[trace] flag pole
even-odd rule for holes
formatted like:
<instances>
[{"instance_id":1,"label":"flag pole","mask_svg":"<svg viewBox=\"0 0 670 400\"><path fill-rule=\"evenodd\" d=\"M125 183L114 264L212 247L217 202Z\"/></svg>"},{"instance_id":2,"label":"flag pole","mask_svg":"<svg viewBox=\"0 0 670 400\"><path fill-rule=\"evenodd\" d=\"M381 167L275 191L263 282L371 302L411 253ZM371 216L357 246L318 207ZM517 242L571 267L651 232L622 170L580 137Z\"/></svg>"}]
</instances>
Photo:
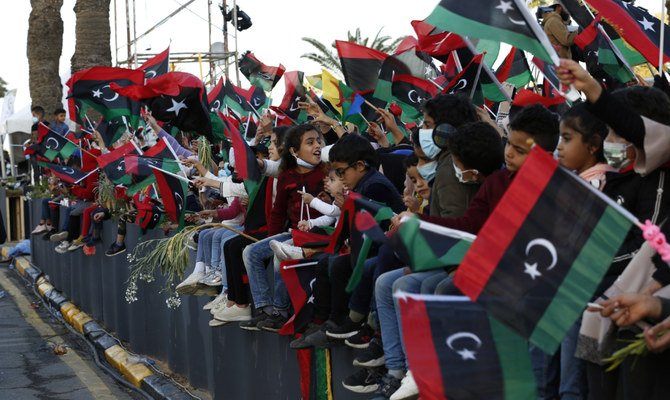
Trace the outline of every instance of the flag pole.
<instances>
[{"instance_id":1,"label":"flag pole","mask_svg":"<svg viewBox=\"0 0 670 400\"><path fill-rule=\"evenodd\" d=\"M477 74L477 78L474 82L478 82L481 71L481 68L485 67L485 72L489 75L490 79L494 82L500 91L505 97L507 102L512 103L512 99L507 93L502 86L502 85L490 68L486 65L484 57L482 57L482 61L480 65L480 69ZM477 54L476 48L470 40L469 37L463 36L463 40L466 44L470 51L475 55ZM473 94L476 87L476 85L473 85ZM486 55L486 52L482 53ZM471 98L473 97L471 94Z\"/></svg>"},{"instance_id":2,"label":"flag pole","mask_svg":"<svg viewBox=\"0 0 670 400\"><path fill-rule=\"evenodd\" d=\"M314 261L314 262L303 263L287 266L285 266L281 267L285 270L289 269L293 269L302 267L313 266L318 264L318 261Z\"/></svg>"},{"instance_id":3,"label":"flag pole","mask_svg":"<svg viewBox=\"0 0 670 400\"><path fill-rule=\"evenodd\" d=\"M193 181L181 176L159 168L152 166L149 167L153 169L154 169L178 179L188 183L192 185Z\"/></svg>"},{"instance_id":4,"label":"flag pole","mask_svg":"<svg viewBox=\"0 0 670 400\"><path fill-rule=\"evenodd\" d=\"M358 114L361 116L368 126L369 124L370 126L370 122L365 118L363 114L359 112Z\"/></svg>"},{"instance_id":5,"label":"flag pole","mask_svg":"<svg viewBox=\"0 0 670 400\"><path fill-rule=\"evenodd\" d=\"M663 76L664 70L663 64L664 54L664 41L665 23L666 15L665 0L662 0L661 9L660 32L659 55L659 74Z\"/></svg>"}]
</instances>

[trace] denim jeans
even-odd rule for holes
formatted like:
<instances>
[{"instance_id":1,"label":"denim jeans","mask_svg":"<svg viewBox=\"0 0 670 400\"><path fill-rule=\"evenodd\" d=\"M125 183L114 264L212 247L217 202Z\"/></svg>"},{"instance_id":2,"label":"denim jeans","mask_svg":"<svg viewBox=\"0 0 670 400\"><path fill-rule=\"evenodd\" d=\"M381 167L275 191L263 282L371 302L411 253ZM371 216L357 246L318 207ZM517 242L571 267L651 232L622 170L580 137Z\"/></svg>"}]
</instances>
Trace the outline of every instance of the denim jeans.
<instances>
[{"instance_id":1,"label":"denim jeans","mask_svg":"<svg viewBox=\"0 0 670 400\"><path fill-rule=\"evenodd\" d=\"M45 198L41 200L41 219L45 221L50 218L50 206L49 202L55 198L56 197L48 197L50 198Z\"/></svg>"},{"instance_id":2,"label":"denim jeans","mask_svg":"<svg viewBox=\"0 0 670 400\"><path fill-rule=\"evenodd\" d=\"M538 389L538 400L547 400L556 398L558 394L558 389L557 385L559 370L559 356L560 352L557 351L555 355L548 355L536 346L529 344L529 351Z\"/></svg>"},{"instance_id":3,"label":"denim jeans","mask_svg":"<svg viewBox=\"0 0 670 400\"><path fill-rule=\"evenodd\" d=\"M225 260L223 256L223 247L226 241L238 235L234 232L225 228L220 228L213 233L212 241L211 266L223 272L222 277L222 283L225 287L227 284L227 276L225 272ZM240 230L243 228L236 224L233 228Z\"/></svg>"},{"instance_id":4,"label":"denim jeans","mask_svg":"<svg viewBox=\"0 0 670 400\"><path fill-rule=\"evenodd\" d=\"M256 310L266 306L274 305L275 310L287 310L290 302L289 295L280 273L279 268L279 262L273 259L274 269L274 297L272 294L268 280L266 270L266 263L270 258L274 259L274 253L269 244L270 240L276 240L280 242L284 242L291 239L291 233L281 233L257 242L250 245L245 248L242 255L248 278L250 289Z\"/></svg>"},{"instance_id":5,"label":"denim jeans","mask_svg":"<svg viewBox=\"0 0 670 400\"><path fill-rule=\"evenodd\" d=\"M402 341L402 333L400 315L397 301L393 298L392 294L399 290L411 293L420 293L424 282L430 278L439 275L447 275L443 270L435 270L404 275L404 269L396 269L380 275L375 284L375 295L378 315L381 331L386 365L387 369L402 370L406 369L406 360L404 348Z\"/></svg>"},{"instance_id":6,"label":"denim jeans","mask_svg":"<svg viewBox=\"0 0 670 400\"><path fill-rule=\"evenodd\" d=\"M206 266L211 266L212 242L212 236L214 232L211 228L201 230L198 236L198 243L196 257L196 262L204 262Z\"/></svg>"},{"instance_id":7,"label":"denim jeans","mask_svg":"<svg viewBox=\"0 0 670 400\"><path fill-rule=\"evenodd\" d=\"M586 368L586 361L585 361L574 356L577 344L579 332L581 325L581 317L571 328L561 343L560 352L560 375L559 394L561 400L577 400L586 399L587 395Z\"/></svg>"}]
</instances>

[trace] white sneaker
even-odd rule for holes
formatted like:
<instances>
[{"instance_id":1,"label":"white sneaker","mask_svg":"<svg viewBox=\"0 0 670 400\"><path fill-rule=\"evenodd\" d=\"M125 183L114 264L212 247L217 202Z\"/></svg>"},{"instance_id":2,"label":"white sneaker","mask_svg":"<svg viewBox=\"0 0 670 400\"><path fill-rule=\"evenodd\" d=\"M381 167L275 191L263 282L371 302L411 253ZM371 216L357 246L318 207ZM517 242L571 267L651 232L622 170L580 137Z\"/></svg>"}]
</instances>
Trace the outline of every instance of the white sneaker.
<instances>
[{"instance_id":1,"label":"white sneaker","mask_svg":"<svg viewBox=\"0 0 670 400\"><path fill-rule=\"evenodd\" d=\"M66 231L62 231L51 235L52 236L48 239L53 242L57 242L62 241L66 239L68 235L68 232Z\"/></svg>"},{"instance_id":2,"label":"white sneaker","mask_svg":"<svg viewBox=\"0 0 670 400\"><path fill-rule=\"evenodd\" d=\"M411 371L408 370L405 376L401 382L401 386L390 396L389 400L404 400L417 399L419 394L418 386L413 378Z\"/></svg>"},{"instance_id":3,"label":"white sneaker","mask_svg":"<svg viewBox=\"0 0 670 400\"><path fill-rule=\"evenodd\" d=\"M31 233L35 235L38 235L46 233L48 230L47 225L45 224L40 224L36 226Z\"/></svg>"},{"instance_id":4,"label":"white sneaker","mask_svg":"<svg viewBox=\"0 0 670 400\"><path fill-rule=\"evenodd\" d=\"M226 293L222 293L214 299L209 302L204 306L203 305L203 310L211 310L214 308L223 301L227 301L227 297Z\"/></svg>"},{"instance_id":5,"label":"white sneaker","mask_svg":"<svg viewBox=\"0 0 670 400\"><path fill-rule=\"evenodd\" d=\"M221 321L214 318L213 318L209 321L208 325L211 327L216 327L228 324L230 322L225 321Z\"/></svg>"},{"instance_id":6,"label":"white sneaker","mask_svg":"<svg viewBox=\"0 0 670 400\"><path fill-rule=\"evenodd\" d=\"M198 281L204 276L204 272L192 272L186 279L176 286L177 293L185 295L190 295L194 293L197 289L198 285Z\"/></svg>"},{"instance_id":7,"label":"white sneaker","mask_svg":"<svg viewBox=\"0 0 670 400\"><path fill-rule=\"evenodd\" d=\"M231 306L233 307L228 307L214 314L214 318L218 320L227 322L240 321L247 321L251 319L251 307L248 306L243 308L236 306Z\"/></svg>"},{"instance_id":8,"label":"white sneaker","mask_svg":"<svg viewBox=\"0 0 670 400\"><path fill-rule=\"evenodd\" d=\"M60 254L62 254L66 253L71 244L67 240L63 240L57 247L56 245L55 251Z\"/></svg>"},{"instance_id":9,"label":"white sneaker","mask_svg":"<svg viewBox=\"0 0 670 400\"><path fill-rule=\"evenodd\" d=\"M304 258L304 256L301 248L288 244L274 240L271 240L269 244L272 249L279 260L287 260L300 259Z\"/></svg>"}]
</instances>

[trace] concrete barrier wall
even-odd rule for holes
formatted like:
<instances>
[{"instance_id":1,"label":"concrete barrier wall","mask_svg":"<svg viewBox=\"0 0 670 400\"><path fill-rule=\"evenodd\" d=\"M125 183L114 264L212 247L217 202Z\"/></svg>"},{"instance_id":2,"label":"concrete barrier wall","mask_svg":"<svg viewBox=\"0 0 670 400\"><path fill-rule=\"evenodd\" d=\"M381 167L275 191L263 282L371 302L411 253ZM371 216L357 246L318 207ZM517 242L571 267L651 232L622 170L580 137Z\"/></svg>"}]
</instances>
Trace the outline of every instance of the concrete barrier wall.
<instances>
[{"instance_id":1,"label":"concrete barrier wall","mask_svg":"<svg viewBox=\"0 0 670 400\"><path fill-rule=\"evenodd\" d=\"M167 363L171 370L187 378L191 386L208 391L216 399L300 399L300 372L295 351L289 348L290 337L264 332L250 332L239 329L235 323L216 328L209 328L210 313L201 309L211 298L204 296L182 296L182 305L176 310L168 309L165 302L167 295L160 292L165 278L157 274L156 281L151 283L138 282L137 302L130 304L125 301L126 282L130 274L126 254L108 258L103 254L116 237L116 220L104 221L103 244L98 246L96 255L86 256L81 250L60 255L54 251L55 243L42 240L42 236L32 237L32 262L46 274L53 285L81 309L100 322L120 339L129 342L132 350ZM331 356L333 391L335 399L363 399L368 397L350 392L341 386L341 381L355 370L350 364L355 355L352 349L343 346L332 349ZM139 227L129 224L125 243L131 253L138 241L164 237L162 230L152 230L139 239ZM32 229L39 221L41 207L39 199L28 201ZM195 260L195 254L191 252L191 270Z\"/></svg>"}]
</instances>

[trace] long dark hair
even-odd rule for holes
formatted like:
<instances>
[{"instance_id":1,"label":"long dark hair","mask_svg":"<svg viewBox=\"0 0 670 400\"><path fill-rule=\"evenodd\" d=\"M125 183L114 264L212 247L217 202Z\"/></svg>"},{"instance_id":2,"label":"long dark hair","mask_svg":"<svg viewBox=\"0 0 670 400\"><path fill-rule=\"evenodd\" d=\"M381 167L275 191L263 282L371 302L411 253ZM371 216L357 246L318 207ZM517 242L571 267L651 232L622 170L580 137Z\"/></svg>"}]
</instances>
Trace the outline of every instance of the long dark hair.
<instances>
[{"instance_id":1,"label":"long dark hair","mask_svg":"<svg viewBox=\"0 0 670 400\"><path fill-rule=\"evenodd\" d=\"M289 128L286 132L283 144L283 149L280 157L281 161L280 166L280 171L285 171L292 167L298 165L295 158L291 151L292 148L296 153L299 151L302 141L303 136L306 132L313 131L317 131L314 125L310 124L299 124Z\"/></svg>"}]
</instances>

